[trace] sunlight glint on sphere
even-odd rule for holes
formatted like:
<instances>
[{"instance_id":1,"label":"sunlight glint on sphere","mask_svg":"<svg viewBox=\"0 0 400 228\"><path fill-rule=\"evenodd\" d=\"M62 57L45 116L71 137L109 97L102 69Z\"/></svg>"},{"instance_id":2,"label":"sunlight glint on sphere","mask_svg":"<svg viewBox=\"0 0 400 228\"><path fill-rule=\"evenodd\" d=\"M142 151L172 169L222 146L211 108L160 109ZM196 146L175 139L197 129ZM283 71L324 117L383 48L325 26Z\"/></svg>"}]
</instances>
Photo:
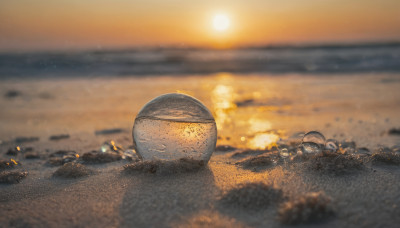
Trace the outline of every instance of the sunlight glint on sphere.
<instances>
[{"instance_id":1,"label":"sunlight glint on sphere","mask_svg":"<svg viewBox=\"0 0 400 228\"><path fill-rule=\"evenodd\" d=\"M208 162L215 148L217 139L217 130L214 118L208 109L198 100L190 96L182 94L172 93L159 96L152 100L144 106L136 117L132 133L135 147L138 154L144 161L159 160L170 161L184 159L184 158Z\"/></svg>"},{"instance_id":2,"label":"sunlight glint on sphere","mask_svg":"<svg viewBox=\"0 0 400 228\"><path fill-rule=\"evenodd\" d=\"M218 14L214 16L213 22L213 26L215 30L220 31L224 31L228 29L230 25L230 21L228 17L226 15L220 14Z\"/></svg>"}]
</instances>

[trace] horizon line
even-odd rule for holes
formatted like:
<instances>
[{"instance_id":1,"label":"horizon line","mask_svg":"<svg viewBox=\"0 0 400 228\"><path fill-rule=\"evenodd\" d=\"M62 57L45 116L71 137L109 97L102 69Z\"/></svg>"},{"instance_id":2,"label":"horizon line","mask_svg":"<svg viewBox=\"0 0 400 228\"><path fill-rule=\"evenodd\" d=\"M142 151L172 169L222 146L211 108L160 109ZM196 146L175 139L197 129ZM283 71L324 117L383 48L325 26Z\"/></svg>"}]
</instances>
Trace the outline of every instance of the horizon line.
<instances>
[{"instance_id":1,"label":"horizon line","mask_svg":"<svg viewBox=\"0 0 400 228\"><path fill-rule=\"evenodd\" d=\"M0 50L0 54L18 54L61 53L76 52L74 53L87 52L99 53L106 52L127 52L136 51L179 50L248 50L257 49L261 50L288 49L326 49L330 48L334 49L339 48L368 48L392 46L400 46L400 40L395 40L381 41L377 40L375 41L363 41L355 42L357 41L343 42L314 42L292 43L276 43L270 44L248 45L241 45L223 48L219 48L207 46L174 44L168 45L149 45L117 47L95 47L63 49L22 50Z\"/></svg>"}]
</instances>

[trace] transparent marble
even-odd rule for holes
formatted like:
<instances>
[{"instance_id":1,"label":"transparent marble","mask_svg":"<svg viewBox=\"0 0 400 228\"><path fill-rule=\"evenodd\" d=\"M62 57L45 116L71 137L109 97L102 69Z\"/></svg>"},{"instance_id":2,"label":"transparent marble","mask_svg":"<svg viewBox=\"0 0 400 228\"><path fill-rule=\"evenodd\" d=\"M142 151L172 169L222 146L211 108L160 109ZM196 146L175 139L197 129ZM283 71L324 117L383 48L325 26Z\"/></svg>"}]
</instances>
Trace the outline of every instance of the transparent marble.
<instances>
[{"instance_id":1,"label":"transparent marble","mask_svg":"<svg viewBox=\"0 0 400 228\"><path fill-rule=\"evenodd\" d=\"M312 154L322 152L322 151L325 146L325 138L320 132L314 131L310 131L304 135L300 148L303 154Z\"/></svg>"},{"instance_id":2,"label":"transparent marble","mask_svg":"<svg viewBox=\"0 0 400 228\"><path fill-rule=\"evenodd\" d=\"M185 158L204 161L208 162L215 148L217 139L217 128L214 118L208 109L198 100L190 96L182 94L172 93L159 96L148 103L141 109L135 120L132 133L134 145L137 153L140 158L146 161L153 160L177 160Z\"/></svg>"}]
</instances>

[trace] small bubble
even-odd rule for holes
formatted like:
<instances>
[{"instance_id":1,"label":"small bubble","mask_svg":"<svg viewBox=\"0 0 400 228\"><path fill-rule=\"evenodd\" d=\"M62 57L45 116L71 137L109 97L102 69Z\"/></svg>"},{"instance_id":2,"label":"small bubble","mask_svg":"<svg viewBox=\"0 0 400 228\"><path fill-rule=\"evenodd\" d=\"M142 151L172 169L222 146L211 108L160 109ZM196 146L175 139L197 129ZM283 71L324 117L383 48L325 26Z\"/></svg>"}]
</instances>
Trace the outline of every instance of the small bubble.
<instances>
[{"instance_id":1,"label":"small bubble","mask_svg":"<svg viewBox=\"0 0 400 228\"><path fill-rule=\"evenodd\" d=\"M108 152L108 151L110 147L108 144L108 142L107 144L105 143L103 143L100 148L100 151L104 153Z\"/></svg>"},{"instance_id":2,"label":"small bubble","mask_svg":"<svg viewBox=\"0 0 400 228\"><path fill-rule=\"evenodd\" d=\"M311 131L307 133L306 133L303 138L302 142L311 142L320 145L324 145L325 143L325 138L320 132L316 131Z\"/></svg>"},{"instance_id":3,"label":"small bubble","mask_svg":"<svg viewBox=\"0 0 400 228\"><path fill-rule=\"evenodd\" d=\"M342 141L340 145L341 151L341 153L346 154L354 154L356 151L356 146L355 142L351 141L343 141L343 143Z\"/></svg>"},{"instance_id":4,"label":"small bubble","mask_svg":"<svg viewBox=\"0 0 400 228\"><path fill-rule=\"evenodd\" d=\"M100 152L106 153L107 152L122 152L123 150L124 149L120 146L115 144L116 143L112 140L109 142L107 141L103 143L100 147Z\"/></svg>"},{"instance_id":5,"label":"small bubble","mask_svg":"<svg viewBox=\"0 0 400 228\"><path fill-rule=\"evenodd\" d=\"M300 148L303 154L313 154L320 153L322 150L321 146L318 144L310 142L305 142L300 145Z\"/></svg>"},{"instance_id":6,"label":"small bubble","mask_svg":"<svg viewBox=\"0 0 400 228\"><path fill-rule=\"evenodd\" d=\"M339 148L338 143L336 140L332 139L328 139L325 144L325 149L332 152L336 152L338 149Z\"/></svg>"},{"instance_id":7,"label":"small bubble","mask_svg":"<svg viewBox=\"0 0 400 228\"><path fill-rule=\"evenodd\" d=\"M124 151L122 155L122 159L131 160L131 161L135 161L139 160L139 158L135 150L129 149L128 149Z\"/></svg>"},{"instance_id":8,"label":"small bubble","mask_svg":"<svg viewBox=\"0 0 400 228\"><path fill-rule=\"evenodd\" d=\"M279 150L279 154L283 159L284 157L284 159L289 157L290 155L290 154L287 148L283 148Z\"/></svg>"},{"instance_id":9,"label":"small bubble","mask_svg":"<svg viewBox=\"0 0 400 228\"><path fill-rule=\"evenodd\" d=\"M325 138L320 132L314 131L310 131L304 135L301 145L299 147L302 153L305 154L312 154L321 152L325 145Z\"/></svg>"}]
</instances>

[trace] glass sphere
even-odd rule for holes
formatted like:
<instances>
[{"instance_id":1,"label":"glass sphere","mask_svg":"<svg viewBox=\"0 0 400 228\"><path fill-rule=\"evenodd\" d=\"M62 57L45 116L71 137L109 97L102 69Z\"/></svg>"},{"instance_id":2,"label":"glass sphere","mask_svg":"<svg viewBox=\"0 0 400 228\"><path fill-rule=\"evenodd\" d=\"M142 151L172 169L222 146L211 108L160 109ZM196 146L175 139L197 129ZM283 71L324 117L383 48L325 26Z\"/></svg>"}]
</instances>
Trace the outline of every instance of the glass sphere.
<instances>
[{"instance_id":1,"label":"glass sphere","mask_svg":"<svg viewBox=\"0 0 400 228\"><path fill-rule=\"evenodd\" d=\"M214 117L206 107L198 100L190 96L182 94L172 93L159 96L146 104L140 111L135 120L132 133L134 145L138 155L145 161L158 160L165 160L170 161L184 158L208 162L215 148L217 139L217 129Z\"/></svg>"}]
</instances>

